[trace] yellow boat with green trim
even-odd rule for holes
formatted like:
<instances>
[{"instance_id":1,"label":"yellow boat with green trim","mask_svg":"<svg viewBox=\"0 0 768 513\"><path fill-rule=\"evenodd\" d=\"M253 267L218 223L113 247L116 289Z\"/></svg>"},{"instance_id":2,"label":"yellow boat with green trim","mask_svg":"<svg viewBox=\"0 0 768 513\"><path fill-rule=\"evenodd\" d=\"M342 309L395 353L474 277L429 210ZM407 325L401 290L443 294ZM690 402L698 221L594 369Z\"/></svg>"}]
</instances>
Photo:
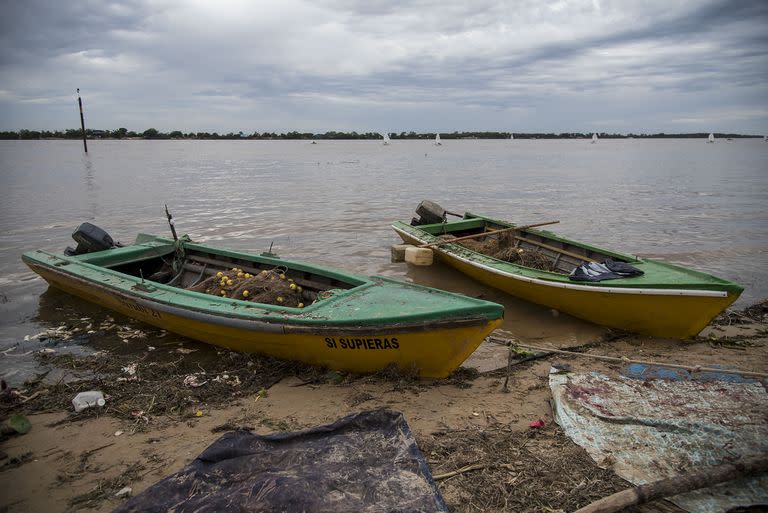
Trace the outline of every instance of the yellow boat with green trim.
<instances>
[{"instance_id":1,"label":"yellow boat with green trim","mask_svg":"<svg viewBox=\"0 0 768 513\"><path fill-rule=\"evenodd\" d=\"M530 267L523 262L505 261L474 250L459 243L446 243L446 239L511 228L514 224L466 212L461 219L441 222L421 225L418 218L411 223L397 222L391 225L404 242L415 245L442 243L433 249L436 258L479 281L514 296L555 309L597 324L653 336L683 339L695 336L717 315L735 301L744 289L739 284L679 266L612 251L567 239L545 230L526 229L516 232L507 239L509 245L524 254L530 254L550 262L547 271ZM576 282L569 278L570 272L586 262L602 262L608 259L626 263L642 271L644 275L597 282ZM497 238L502 235L489 235L484 239Z\"/></svg>"},{"instance_id":2,"label":"yellow boat with green trim","mask_svg":"<svg viewBox=\"0 0 768 513\"><path fill-rule=\"evenodd\" d=\"M260 353L340 370L374 372L393 364L402 369L415 370L423 377L445 377L455 370L502 321L503 307L497 304L382 277L364 277L310 264L286 260L269 253L259 255L196 244L183 237L177 241L140 233L134 244L78 254L56 254L41 250L26 252L22 260L52 286L133 318L184 336L239 351ZM190 289L205 279L233 267L252 274L277 269L300 288L305 307L261 303L212 295Z\"/></svg>"}]
</instances>

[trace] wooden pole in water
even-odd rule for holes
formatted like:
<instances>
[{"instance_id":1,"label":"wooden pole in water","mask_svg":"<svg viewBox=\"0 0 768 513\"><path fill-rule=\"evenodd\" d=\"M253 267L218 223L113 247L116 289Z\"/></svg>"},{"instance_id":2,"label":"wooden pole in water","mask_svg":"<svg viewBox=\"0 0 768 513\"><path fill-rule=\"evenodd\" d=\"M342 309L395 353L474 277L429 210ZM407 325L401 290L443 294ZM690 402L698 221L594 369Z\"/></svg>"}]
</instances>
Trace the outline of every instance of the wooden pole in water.
<instances>
[{"instance_id":1,"label":"wooden pole in water","mask_svg":"<svg viewBox=\"0 0 768 513\"><path fill-rule=\"evenodd\" d=\"M86 134L85 129L82 102L80 95L79 87L77 88L78 100L81 124L82 137L83 139L84 150L87 155L88 152L86 138Z\"/></svg>"}]
</instances>

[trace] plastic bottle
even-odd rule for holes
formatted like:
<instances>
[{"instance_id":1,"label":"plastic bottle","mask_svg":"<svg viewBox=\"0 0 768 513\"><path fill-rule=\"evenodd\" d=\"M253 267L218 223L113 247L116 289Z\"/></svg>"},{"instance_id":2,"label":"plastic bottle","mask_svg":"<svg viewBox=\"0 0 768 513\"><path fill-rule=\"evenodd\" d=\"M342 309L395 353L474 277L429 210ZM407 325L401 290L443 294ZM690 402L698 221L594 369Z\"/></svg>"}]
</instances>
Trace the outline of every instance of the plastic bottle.
<instances>
[{"instance_id":1,"label":"plastic bottle","mask_svg":"<svg viewBox=\"0 0 768 513\"><path fill-rule=\"evenodd\" d=\"M77 394L72 401L75 412L79 412L87 408L95 406L102 407L105 405L105 401L102 391L85 391Z\"/></svg>"}]
</instances>

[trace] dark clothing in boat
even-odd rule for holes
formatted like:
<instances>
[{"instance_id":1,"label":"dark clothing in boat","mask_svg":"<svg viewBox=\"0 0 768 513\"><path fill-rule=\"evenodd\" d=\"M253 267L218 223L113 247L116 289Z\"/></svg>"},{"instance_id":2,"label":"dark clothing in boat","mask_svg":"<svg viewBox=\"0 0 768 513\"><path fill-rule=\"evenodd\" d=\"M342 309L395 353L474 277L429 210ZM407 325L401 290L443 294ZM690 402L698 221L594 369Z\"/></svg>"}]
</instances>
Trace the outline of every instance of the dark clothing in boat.
<instances>
[{"instance_id":1,"label":"dark clothing in boat","mask_svg":"<svg viewBox=\"0 0 768 513\"><path fill-rule=\"evenodd\" d=\"M607 259L603 263L589 262L583 264L577 267L568 277L574 281L583 281L594 282L613 279L618 279L643 275L644 272L624 262L615 261L611 259Z\"/></svg>"}]
</instances>

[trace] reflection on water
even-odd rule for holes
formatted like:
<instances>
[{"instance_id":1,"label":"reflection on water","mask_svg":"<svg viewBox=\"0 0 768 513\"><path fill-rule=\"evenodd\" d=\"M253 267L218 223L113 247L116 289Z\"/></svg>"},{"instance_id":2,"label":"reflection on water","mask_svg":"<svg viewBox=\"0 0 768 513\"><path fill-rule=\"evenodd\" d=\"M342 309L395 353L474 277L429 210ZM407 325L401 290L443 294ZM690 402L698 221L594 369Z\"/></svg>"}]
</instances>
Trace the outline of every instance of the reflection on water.
<instances>
[{"instance_id":1,"label":"reflection on water","mask_svg":"<svg viewBox=\"0 0 768 513\"><path fill-rule=\"evenodd\" d=\"M680 263L742 283L747 289L736 306L744 306L768 295L768 146L758 140L738 140L728 144L707 145L695 140L607 140L596 146L584 141L466 141L445 141L441 148L422 141L397 141L388 146L366 141L328 141L315 145L300 141L93 141L87 157L75 141L0 141L0 299L0 351L10 347L51 324L96 315L95 307L63 295L52 308L45 299L46 286L21 264L20 253L37 248L58 251L71 244L70 233L83 221L94 222L125 244L141 232L169 234L162 206L167 203L181 233L189 233L193 239L245 250L264 251L272 244L280 256L338 267L362 274L381 274L493 299L506 305L505 328L520 337L553 337L596 329L566 316L554 318L548 310L510 298L444 268L415 269L389 262L389 246L398 240L388 224L397 219L409 219L420 199L431 198L452 211L474 211L522 223L560 219L555 232L606 247ZM0 356L0 373L24 365Z\"/></svg>"},{"instance_id":2,"label":"reflection on water","mask_svg":"<svg viewBox=\"0 0 768 513\"><path fill-rule=\"evenodd\" d=\"M94 165L89 155L84 153L83 155L84 181L84 185L89 206L89 211L90 217L87 217L89 221L96 219L97 215L98 200L95 179L95 172Z\"/></svg>"}]
</instances>

